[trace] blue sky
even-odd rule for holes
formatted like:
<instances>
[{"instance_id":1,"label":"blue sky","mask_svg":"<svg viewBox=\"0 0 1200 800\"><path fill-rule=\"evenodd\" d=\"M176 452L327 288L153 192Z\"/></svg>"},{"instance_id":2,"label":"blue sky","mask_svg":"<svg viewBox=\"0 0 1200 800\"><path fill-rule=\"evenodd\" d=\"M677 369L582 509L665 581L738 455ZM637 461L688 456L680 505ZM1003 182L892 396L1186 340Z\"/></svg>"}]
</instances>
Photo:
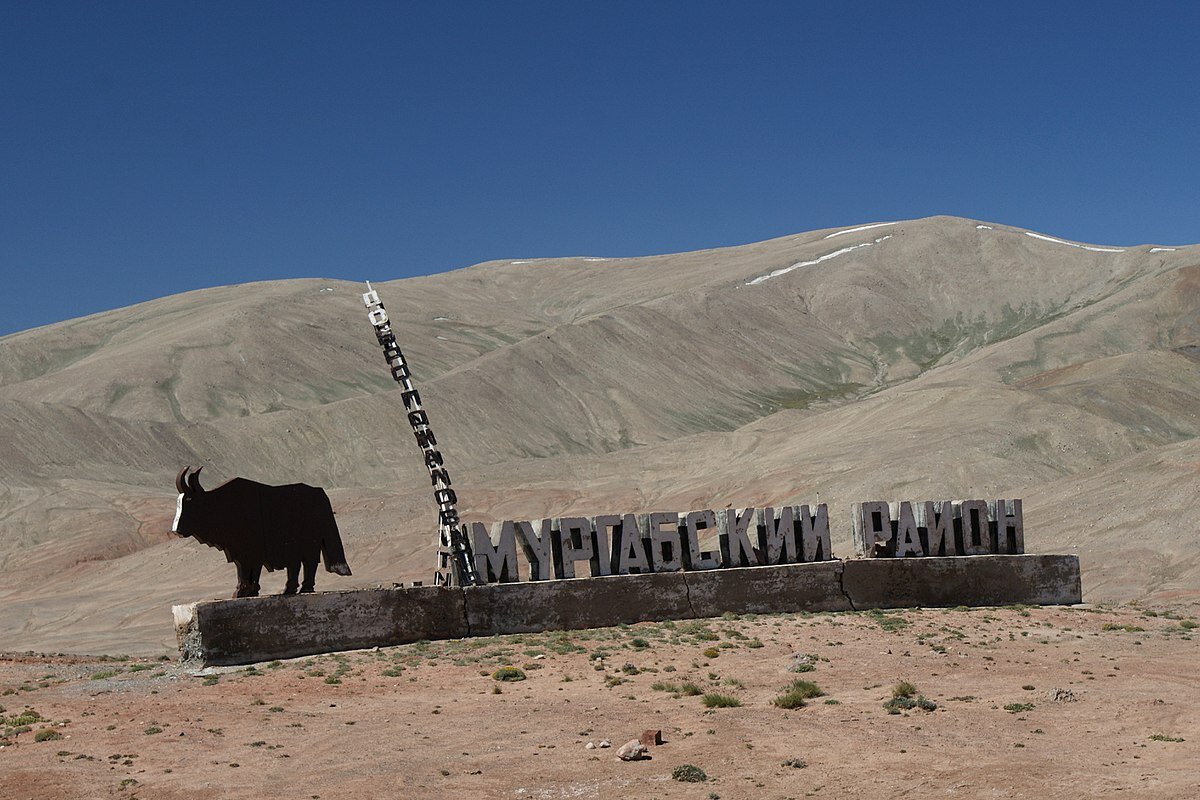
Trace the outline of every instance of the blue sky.
<instances>
[{"instance_id":1,"label":"blue sky","mask_svg":"<svg viewBox=\"0 0 1200 800\"><path fill-rule=\"evenodd\" d=\"M0 10L0 334L200 287L267 279L314 276L377 280L443 271L486 260L564 255L628 256L742 243L809 229L945 213L985 219L1099 244L1200 243L1200 3L707 3L703 2L315 3L7 3Z\"/></svg>"}]
</instances>

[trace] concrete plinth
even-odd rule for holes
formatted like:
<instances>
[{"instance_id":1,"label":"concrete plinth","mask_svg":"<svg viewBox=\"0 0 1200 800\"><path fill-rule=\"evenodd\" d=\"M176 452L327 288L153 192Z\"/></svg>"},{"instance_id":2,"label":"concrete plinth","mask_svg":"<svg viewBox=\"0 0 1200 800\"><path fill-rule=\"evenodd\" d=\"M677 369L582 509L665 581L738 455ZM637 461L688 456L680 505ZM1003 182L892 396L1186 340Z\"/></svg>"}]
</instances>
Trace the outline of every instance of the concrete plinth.
<instances>
[{"instance_id":1,"label":"concrete plinth","mask_svg":"<svg viewBox=\"0 0 1200 800\"><path fill-rule=\"evenodd\" d=\"M808 611L812 612L852 610L852 605L841 589L841 578L844 561L830 561L777 566L714 570L682 573L689 593L689 603L693 613L689 616L698 618L715 617L730 611L737 613L778 613Z\"/></svg>"},{"instance_id":2,"label":"concrete plinth","mask_svg":"<svg viewBox=\"0 0 1200 800\"><path fill-rule=\"evenodd\" d=\"M713 617L725 613L765 613L933 606L1031 604L1074 604L1082 600L1077 556L1016 555L937 558L840 560L777 566L501 584L462 588L424 587L351 591L202 602L173 608L183 660L208 665L232 665L336 651L402 644L420 640L601 627L645 621Z\"/></svg>"},{"instance_id":3,"label":"concrete plinth","mask_svg":"<svg viewBox=\"0 0 1200 800\"><path fill-rule=\"evenodd\" d=\"M683 572L483 585L463 588L468 624L472 635L486 636L495 634L593 628L665 619L683 619L695 617L688 603Z\"/></svg>"},{"instance_id":4,"label":"concrete plinth","mask_svg":"<svg viewBox=\"0 0 1200 800\"><path fill-rule=\"evenodd\" d=\"M881 608L971 606L994 606L1015 604L1046 605L1072 604L1081 602L1079 558L1073 555L987 555L983 556L893 559L847 560L841 584L857 609Z\"/></svg>"},{"instance_id":5,"label":"concrete plinth","mask_svg":"<svg viewBox=\"0 0 1200 800\"><path fill-rule=\"evenodd\" d=\"M248 598L202 602L173 608L182 660L210 665L242 664L311 654L398 644L428 639L465 638L468 634L462 590L436 586L396 590L381 589Z\"/></svg>"}]
</instances>

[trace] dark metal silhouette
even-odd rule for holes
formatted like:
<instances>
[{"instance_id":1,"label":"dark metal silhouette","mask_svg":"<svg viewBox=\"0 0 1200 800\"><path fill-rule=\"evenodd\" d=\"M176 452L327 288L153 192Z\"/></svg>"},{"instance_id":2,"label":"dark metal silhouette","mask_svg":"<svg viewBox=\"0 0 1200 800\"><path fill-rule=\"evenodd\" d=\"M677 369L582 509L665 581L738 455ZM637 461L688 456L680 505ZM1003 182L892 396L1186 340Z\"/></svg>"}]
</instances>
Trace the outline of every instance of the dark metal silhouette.
<instances>
[{"instance_id":1,"label":"dark metal silhouette","mask_svg":"<svg viewBox=\"0 0 1200 800\"><path fill-rule=\"evenodd\" d=\"M223 551L228 561L237 565L238 583L234 598L258 596L261 568L288 570L284 595L313 592L319 559L323 557L327 572L351 576L329 498L322 488L299 484L271 486L238 477L210 491L204 490L199 481L200 468L190 474L186 466L175 479L179 494L176 516L172 531ZM301 566L303 570L303 584L298 583Z\"/></svg>"}]
</instances>

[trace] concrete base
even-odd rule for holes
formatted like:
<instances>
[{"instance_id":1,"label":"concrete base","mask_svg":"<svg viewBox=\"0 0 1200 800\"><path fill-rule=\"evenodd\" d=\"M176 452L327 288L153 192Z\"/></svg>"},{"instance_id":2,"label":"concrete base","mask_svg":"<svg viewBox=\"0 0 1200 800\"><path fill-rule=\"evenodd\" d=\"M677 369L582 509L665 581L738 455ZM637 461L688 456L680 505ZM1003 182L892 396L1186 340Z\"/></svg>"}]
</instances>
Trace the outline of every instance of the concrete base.
<instances>
[{"instance_id":1,"label":"concrete base","mask_svg":"<svg viewBox=\"0 0 1200 800\"><path fill-rule=\"evenodd\" d=\"M881 608L975 606L994 606L1015 604L1046 605L1074 604L1081 602L1080 568L1077 555L985 555L981 556L893 559L846 560L841 584L856 609Z\"/></svg>"},{"instance_id":2,"label":"concrete base","mask_svg":"<svg viewBox=\"0 0 1200 800\"><path fill-rule=\"evenodd\" d=\"M182 660L207 665L232 665L336 651L403 644L421 640L602 627L646 621L714 617L724 613L772 613L806 611L836 611L929 606L987 606L1019 603L1044 605L1081 603L1080 565L1076 556L1046 555L992 555L955 558L869 559L733 569L500 584L463 588L423 587L351 591L213 601L173 607Z\"/></svg>"}]
</instances>

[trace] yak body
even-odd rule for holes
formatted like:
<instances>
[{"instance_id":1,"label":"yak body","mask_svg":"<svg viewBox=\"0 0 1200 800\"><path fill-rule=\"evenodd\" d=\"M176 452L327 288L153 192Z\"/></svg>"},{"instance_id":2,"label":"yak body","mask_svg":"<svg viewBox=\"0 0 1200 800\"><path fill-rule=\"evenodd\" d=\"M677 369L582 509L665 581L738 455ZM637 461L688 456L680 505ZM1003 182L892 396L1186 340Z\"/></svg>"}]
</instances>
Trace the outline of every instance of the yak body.
<instances>
[{"instance_id":1,"label":"yak body","mask_svg":"<svg viewBox=\"0 0 1200 800\"><path fill-rule=\"evenodd\" d=\"M228 561L237 565L238 583L235 597L258 596L261 570L286 569L288 574L284 594L313 591L318 563L323 558L327 571L343 575L351 575L329 499L323 489L302 484L272 486L241 478L236 478L209 492L199 486L198 471L189 477L186 468L177 481L180 492L174 532L223 551ZM302 568L304 581L298 583Z\"/></svg>"}]
</instances>

